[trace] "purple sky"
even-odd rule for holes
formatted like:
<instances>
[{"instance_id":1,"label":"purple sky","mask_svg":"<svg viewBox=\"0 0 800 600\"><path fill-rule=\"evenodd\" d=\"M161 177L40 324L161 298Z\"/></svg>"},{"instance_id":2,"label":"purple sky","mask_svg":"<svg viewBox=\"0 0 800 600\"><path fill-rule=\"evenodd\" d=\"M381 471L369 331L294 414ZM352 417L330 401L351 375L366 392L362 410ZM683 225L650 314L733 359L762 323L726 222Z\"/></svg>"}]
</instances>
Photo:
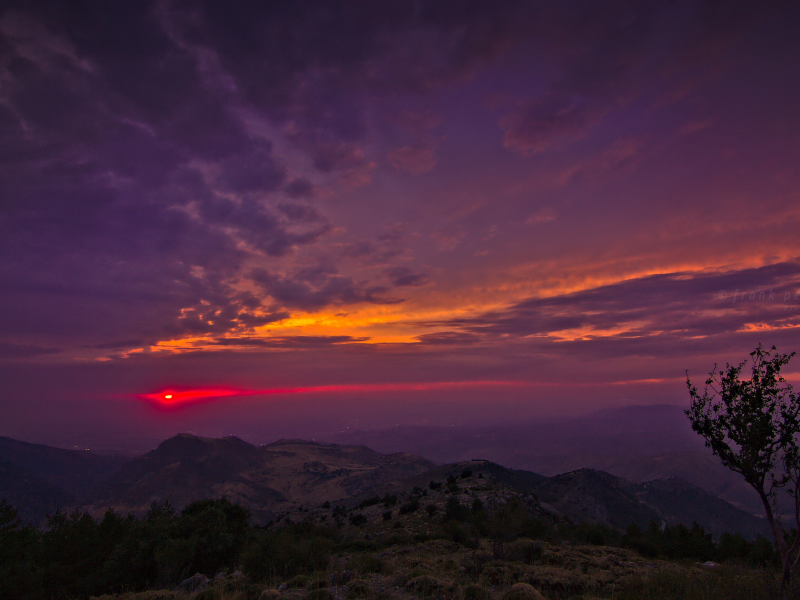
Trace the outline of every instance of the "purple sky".
<instances>
[{"instance_id":1,"label":"purple sky","mask_svg":"<svg viewBox=\"0 0 800 600\"><path fill-rule=\"evenodd\" d=\"M759 343L792 352L800 339L800 6L792 2L125 2L9 2L0 9L0 405L0 434L27 440L106 445L189 430L210 436L237 433L254 441L400 423L497 423L629 404L686 403L685 369L700 383L713 364L741 360ZM301 393L235 396L164 411L136 396L170 388L224 387L248 390L326 387Z\"/></svg>"}]
</instances>

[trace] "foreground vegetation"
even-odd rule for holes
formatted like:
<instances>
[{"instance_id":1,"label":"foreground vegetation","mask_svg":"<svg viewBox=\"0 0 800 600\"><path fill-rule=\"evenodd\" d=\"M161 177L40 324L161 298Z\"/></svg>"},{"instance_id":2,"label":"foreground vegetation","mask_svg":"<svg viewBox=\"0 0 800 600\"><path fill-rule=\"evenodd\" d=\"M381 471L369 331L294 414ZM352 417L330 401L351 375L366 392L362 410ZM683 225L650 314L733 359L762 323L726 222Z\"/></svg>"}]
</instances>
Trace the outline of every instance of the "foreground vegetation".
<instances>
[{"instance_id":1,"label":"foreground vegetation","mask_svg":"<svg viewBox=\"0 0 800 600\"><path fill-rule=\"evenodd\" d=\"M512 497L488 509L479 499L465 504L452 494L443 505L429 503L424 491L417 489L403 498L389 497L369 499L349 511L337 506L310 513L306 511L265 527L251 526L247 510L224 499L197 501L177 513L167 504L154 504L144 518L123 517L110 511L99 521L82 512L52 515L43 531L18 525L13 507L0 503L0 598L63 599L99 597L249 600L259 598L298 600L368 599L379 600L527 600L571 598L714 598L765 599L775 597L777 557L772 545L762 537L753 542L728 534L716 544L701 527L650 527L646 532L632 526L626 533L595 525L577 524L535 513L523 497ZM196 572L213 580L206 589L189 593L171 590Z\"/></svg>"}]
</instances>

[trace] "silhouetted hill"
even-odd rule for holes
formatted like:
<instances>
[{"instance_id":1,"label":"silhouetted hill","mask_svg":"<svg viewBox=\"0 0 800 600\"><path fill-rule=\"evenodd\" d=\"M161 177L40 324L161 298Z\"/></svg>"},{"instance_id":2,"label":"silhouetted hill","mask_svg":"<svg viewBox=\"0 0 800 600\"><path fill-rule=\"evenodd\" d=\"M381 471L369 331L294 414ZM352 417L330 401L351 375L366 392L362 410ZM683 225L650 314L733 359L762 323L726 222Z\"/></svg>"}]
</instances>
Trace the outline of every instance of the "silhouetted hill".
<instances>
[{"instance_id":1,"label":"silhouetted hill","mask_svg":"<svg viewBox=\"0 0 800 600\"><path fill-rule=\"evenodd\" d=\"M346 498L390 481L401 480L431 468L434 464L424 459L406 454L384 455L362 446L342 446L295 440L284 440L258 447L234 437L213 439L181 434L165 441L150 453L132 460L106 482L87 508L94 513L99 513L110 507L121 513L143 514L152 502L169 501L176 509L196 500L225 496L232 501L249 508L257 521L265 522L280 513L299 509L303 506Z\"/></svg>"},{"instance_id":2,"label":"silhouetted hill","mask_svg":"<svg viewBox=\"0 0 800 600\"><path fill-rule=\"evenodd\" d=\"M21 468L26 473L79 499L92 492L93 488L121 467L128 459L116 456L102 456L86 451L64 449L19 441L0 435L0 459Z\"/></svg>"},{"instance_id":3,"label":"silhouetted hill","mask_svg":"<svg viewBox=\"0 0 800 600\"><path fill-rule=\"evenodd\" d=\"M42 523L47 515L54 513L56 510L74 502L74 497L62 489L51 485L27 473L21 467L0 459L0 499L5 499L17 508L20 519L24 522L38 525Z\"/></svg>"}]
</instances>

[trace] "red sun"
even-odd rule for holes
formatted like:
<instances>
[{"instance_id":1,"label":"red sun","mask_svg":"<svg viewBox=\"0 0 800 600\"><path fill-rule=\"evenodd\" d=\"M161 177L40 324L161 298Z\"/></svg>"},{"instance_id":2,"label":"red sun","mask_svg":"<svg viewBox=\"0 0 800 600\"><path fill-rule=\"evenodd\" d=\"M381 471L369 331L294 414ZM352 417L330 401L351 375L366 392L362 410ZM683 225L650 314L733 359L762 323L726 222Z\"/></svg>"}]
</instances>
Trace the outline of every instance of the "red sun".
<instances>
[{"instance_id":1,"label":"red sun","mask_svg":"<svg viewBox=\"0 0 800 600\"><path fill-rule=\"evenodd\" d=\"M149 401L161 407L175 407L187 404L233 397L260 395L280 395L304 393L327 393L346 392L355 393L378 392L420 391L479 386L523 386L527 383L512 381L456 381L454 382L430 382L414 383L410 382L374 384L344 384L286 388L275 388L255 390L227 387L189 388L165 388L153 393L143 394L136 396L140 399Z\"/></svg>"}]
</instances>

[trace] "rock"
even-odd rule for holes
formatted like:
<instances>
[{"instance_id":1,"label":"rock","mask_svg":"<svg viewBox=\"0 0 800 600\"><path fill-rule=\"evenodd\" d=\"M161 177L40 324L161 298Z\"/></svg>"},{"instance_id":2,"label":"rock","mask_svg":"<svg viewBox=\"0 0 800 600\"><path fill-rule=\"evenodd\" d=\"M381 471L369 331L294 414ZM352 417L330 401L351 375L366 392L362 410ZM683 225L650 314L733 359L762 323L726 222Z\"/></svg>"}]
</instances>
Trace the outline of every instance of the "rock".
<instances>
[{"instance_id":1,"label":"rock","mask_svg":"<svg viewBox=\"0 0 800 600\"><path fill-rule=\"evenodd\" d=\"M709 561L702 563L701 566L708 568L715 568L719 566L718 564L711 561Z\"/></svg>"},{"instance_id":2,"label":"rock","mask_svg":"<svg viewBox=\"0 0 800 600\"><path fill-rule=\"evenodd\" d=\"M545 600L541 593L532 586L525 583L517 583L512 586L510 590L503 595L503 600Z\"/></svg>"},{"instance_id":3,"label":"rock","mask_svg":"<svg viewBox=\"0 0 800 600\"><path fill-rule=\"evenodd\" d=\"M275 589L267 589L263 591L259 597L259 600L280 600L282 597L279 591Z\"/></svg>"},{"instance_id":4,"label":"rock","mask_svg":"<svg viewBox=\"0 0 800 600\"><path fill-rule=\"evenodd\" d=\"M201 573L196 573L196 574L180 583L175 589L175 590L188 593L192 593L206 589L208 587L210 580Z\"/></svg>"}]
</instances>

